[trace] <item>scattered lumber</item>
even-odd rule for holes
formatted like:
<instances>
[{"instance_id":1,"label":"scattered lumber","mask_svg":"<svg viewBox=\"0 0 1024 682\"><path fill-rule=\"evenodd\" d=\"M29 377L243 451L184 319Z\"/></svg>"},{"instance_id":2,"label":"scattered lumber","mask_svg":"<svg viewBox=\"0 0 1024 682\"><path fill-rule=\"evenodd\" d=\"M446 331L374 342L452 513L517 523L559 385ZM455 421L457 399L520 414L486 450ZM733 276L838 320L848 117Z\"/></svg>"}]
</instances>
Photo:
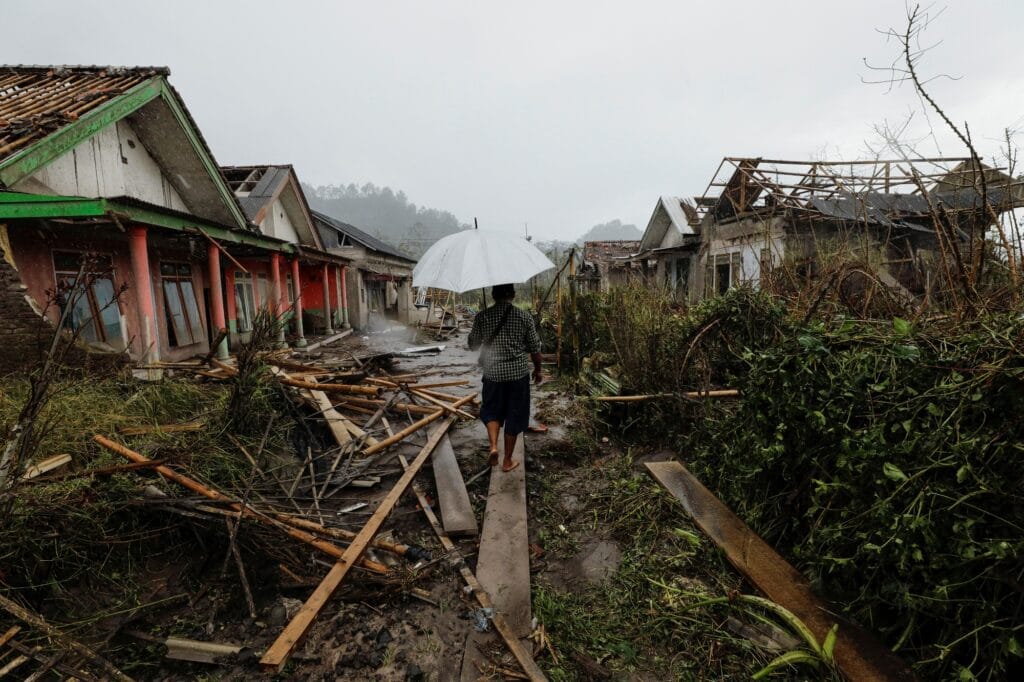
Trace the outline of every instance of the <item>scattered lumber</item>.
<instances>
[{"instance_id":1,"label":"scattered lumber","mask_svg":"<svg viewBox=\"0 0 1024 682\"><path fill-rule=\"evenodd\" d=\"M352 334L354 330L350 329L333 335L321 340L306 346L303 350L307 353L313 352L321 347L331 344Z\"/></svg>"},{"instance_id":2,"label":"scattered lumber","mask_svg":"<svg viewBox=\"0 0 1024 682\"><path fill-rule=\"evenodd\" d=\"M353 565L362 555L418 472L454 421L454 417L449 417L431 433L426 444L392 489L379 504L376 510L320 584L280 635L262 657L259 663L269 670L280 671L323 607L344 579Z\"/></svg>"},{"instance_id":3,"label":"scattered lumber","mask_svg":"<svg viewBox=\"0 0 1024 682\"><path fill-rule=\"evenodd\" d=\"M345 554L340 548L309 533L280 522L268 515L260 512L248 505L236 502L229 497L165 466L161 465L152 468L163 477L209 499L224 503L231 509L266 525L280 529L286 534L311 546L336 559L341 557ZM100 435L95 434L93 440L102 446L135 462L151 462L146 457ZM380 565L367 564L363 566L380 573Z\"/></svg>"},{"instance_id":4,"label":"scattered lumber","mask_svg":"<svg viewBox=\"0 0 1024 682\"><path fill-rule=\"evenodd\" d=\"M230 657L236 656L243 650L242 646L213 643L174 637L169 637L163 642L167 648L166 658L170 659L213 664L229 662Z\"/></svg>"},{"instance_id":5,"label":"scattered lumber","mask_svg":"<svg viewBox=\"0 0 1024 682\"><path fill-rule=\"evenodd\" d=\"M810 630L821 643L835 624L839 624L834 654L836 664L844 678L852 682L916 680L916 676L906 664L865 630L835 615L838 611L816 596L804 576L755 533L678 461L645 463L650 474L678 500L700 528L724 551L728 559L753 585L770 599L795 614Z\"/></svg>"},{"instance_id":6,"label":"scattered lumber","mask_svg":"<svg viewBox=\"0 0 1024 682\"><path fill-rule=\"evenodd\" d=\"M490 596L467 565L463 556L447 534L431 508L429 501L418 485L413 484L413 489L420 507L451 560L459 566L460 573L481 608L485 609L495 627L531 681L536 682L545 682L547 678L537 665L501 612L495 608ZM398 460L408 469L408 465L404 457L400 455Z\"/></svg>"},{"instance_id":7,"label":"scattered lumber","mask_svg":"<svg viewBox=\"0 0 1024 682\"><path fill-rule=\"evenodd\" d=\"M370 455L398 442L440 418L444 414L444 410L439 409L434 412L393 435L374 445L364 449L363 454ZM453 407L457 408L473 399L477 394L473 394L453 404Z\"/></svg>"}]
</instances>

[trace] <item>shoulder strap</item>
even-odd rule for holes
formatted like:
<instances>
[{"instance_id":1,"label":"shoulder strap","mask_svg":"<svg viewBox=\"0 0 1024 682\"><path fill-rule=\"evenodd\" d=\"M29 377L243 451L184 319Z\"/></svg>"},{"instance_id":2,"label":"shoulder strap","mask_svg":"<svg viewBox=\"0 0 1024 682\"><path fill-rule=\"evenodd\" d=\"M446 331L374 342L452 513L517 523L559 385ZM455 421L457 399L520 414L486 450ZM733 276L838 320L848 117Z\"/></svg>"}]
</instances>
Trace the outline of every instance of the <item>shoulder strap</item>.
<instances>
[{"instance_id":1,"label":"shoulder strap","mask_svg":"<svg viewBox=\"0 0 1024 682\"><path fill-rule=\"evenodd\" d=\"M490 346L504 327L512 310L512 304L510 303L504 312L497 326L484 343L485 346Z\"/></svg>"}]
</instances>

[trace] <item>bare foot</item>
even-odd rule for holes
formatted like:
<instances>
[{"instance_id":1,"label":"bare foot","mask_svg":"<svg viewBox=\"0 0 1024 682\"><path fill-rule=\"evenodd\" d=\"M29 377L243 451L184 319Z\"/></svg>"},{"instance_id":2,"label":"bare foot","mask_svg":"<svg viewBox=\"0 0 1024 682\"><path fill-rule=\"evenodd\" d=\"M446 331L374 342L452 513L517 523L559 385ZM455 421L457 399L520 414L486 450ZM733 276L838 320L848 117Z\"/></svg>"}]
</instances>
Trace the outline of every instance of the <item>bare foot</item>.
<instances>
[{"instance_id":1,"label":"bare foot","mask_svg":"<svg viewBox=\"0 0 1024 682\"><path fill-rule=\"evenodd\" d=\"M515 469L519 466L520 462L516 461L505 461L502 466L502 470L507 473Z\"/></svg>"},{"instance_id":2,"label":"bare foot","mask_svg":"<svg viewBox=\"0 0 1024 682\"><path fill-rule=\"evenodd\" d=\"M489 466L493 467L497 465L498 461L499 453L497 449L490 451L488 460Z\"/></svg>"}]
</instances>

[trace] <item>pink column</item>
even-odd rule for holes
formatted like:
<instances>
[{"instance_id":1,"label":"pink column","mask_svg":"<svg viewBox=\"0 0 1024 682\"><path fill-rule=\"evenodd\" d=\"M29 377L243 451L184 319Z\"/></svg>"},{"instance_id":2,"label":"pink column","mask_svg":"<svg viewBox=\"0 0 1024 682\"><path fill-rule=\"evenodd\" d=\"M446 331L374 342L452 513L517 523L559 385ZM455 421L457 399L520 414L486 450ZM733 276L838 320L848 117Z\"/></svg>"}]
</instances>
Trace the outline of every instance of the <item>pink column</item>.
<instances>
[{"instance_id":1,"label":"pink column","mask_svg":"<svg viewBox=\"0 0 1024 682\"><path fill-rule=\"evenodd\" d=\"M340 269L341 275L341 282L342 300L341 304L343 313L343 326L347 328L350 327L348 298L347 293L347 275L348 267L346 266Z\"/></svg>"},{"instance_id":2,"label":"pink column","mask_svg":"<svg viewBox=\"0 0 1024 682\"><path fill-rule=\"evenodd\" d=\"M235 297L234 293L235 289L235 271L230 267L225 273L226 305L226 312L228 329L231 334L237 334L237 310Z\"/></svg>"},{"instance_id":3,"label":"pink column","mask_svg":"<svg viewBox=\"0 0 1024 682\"><path fill-rule=\"evenodd\" d=\"M300 275L300 264L298 258L294 258L291 262L292 278L295 297L293 308L297 338L295 346L299 347L303 347L307 345L304 335L303 320L303 312Z\"/></svg>"},{"instance_id":4,"label":"pink column","mask_svg":"<svg viewBox=\"0 0 1024 682\"><path fill-rule=\"evenodd\" d=\"M208 244L208 261L210 296L212 320L214 336L218 336L222 330L226 330L224 303L224 296L221 275L220 250L216 244ZM227 340L223 339L216 348L217 357L222 360L228 359L228 351Z\"/></svg>"},{"instance_id":5,"label":"pink column","mask_svg":"<svg viewBox=\"0 0 1024 682\"><path fill-rule=\"evenodd\" d=\"M274 316L277 327L277 339L279 346L286 347L284 328L282 317L285 309L281 304L282 281L281 272L281 254L274 252L271 257L271 273L272 283L270 296L271 301L267 302L267 306L270 314Z\"/></svg>"},{"instance_id":6,"label":"pink column","mask_svg":"<svg viewBox=\"0 0 1024 682\"><path fill-rule=\"evenodd\" d=\"M325 263L322 267L323 308L325 320L325 334L329 335L333 334L333 324L331 308L329 266Z\"/></svg>"},{"instance_id":7,"label":"pink column","mask_svg":"<svg viewBox=\"0 0 1024 682\"><path fill-rule=\"evenodd\" d=\"M150 273L147 240L147 228L143 226L133 226L129 229L130 239L130 254L141 332L142 355L140 359L144 362L154 362L160 358L159 336L157 330L154 307L154 298Z\"/></svg>"}]
</instances>

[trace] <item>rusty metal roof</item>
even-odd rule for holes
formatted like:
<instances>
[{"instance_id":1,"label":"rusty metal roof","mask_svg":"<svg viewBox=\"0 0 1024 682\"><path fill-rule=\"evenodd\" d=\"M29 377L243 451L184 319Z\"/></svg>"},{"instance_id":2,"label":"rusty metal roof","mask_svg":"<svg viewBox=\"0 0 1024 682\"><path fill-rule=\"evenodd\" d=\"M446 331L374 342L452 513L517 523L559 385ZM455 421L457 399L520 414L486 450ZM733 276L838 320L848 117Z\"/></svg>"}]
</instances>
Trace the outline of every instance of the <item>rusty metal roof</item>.
<instances>
[{"instance_id":1,"label":"rusty metal roof","mask_svg":"<svg viewBox=\"0 0 1024 682\"><path fill-rule=\"evenodd\" d=\"M38 141L84 114L121 95L132 88L156 76L168 76L170 71L164 67L40 66L0 66L0 161Z\"/></svg>"},{"instance_id":2,"label":"rusty metal roof","mask_svg":"<svg viewBox=\"0 0 1024 682\"><path fill-rule=\"evenodd\" d=\"M584 243L583 257L586 262L602 262L616 260L625 260L638 251L641 243L639 240L611 240L609 241L588 241Z\"/></svg>"}]
</instances>

